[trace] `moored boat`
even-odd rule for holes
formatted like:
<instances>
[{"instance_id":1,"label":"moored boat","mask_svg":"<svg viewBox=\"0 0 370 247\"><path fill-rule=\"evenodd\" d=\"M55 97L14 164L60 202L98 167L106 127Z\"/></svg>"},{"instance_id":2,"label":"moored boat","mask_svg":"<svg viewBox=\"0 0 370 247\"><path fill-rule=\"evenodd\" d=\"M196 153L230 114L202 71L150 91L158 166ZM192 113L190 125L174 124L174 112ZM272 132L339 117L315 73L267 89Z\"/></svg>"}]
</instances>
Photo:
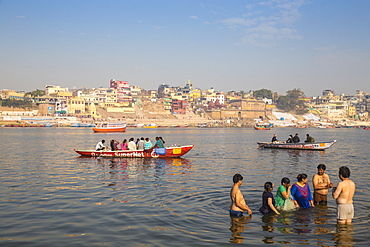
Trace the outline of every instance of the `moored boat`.
<instances>
[{"instance_id":1,"label":"moored boat","mask_svg":"<svg viewBox=\"0 0 370 247\"><path fill-rule=\"evenodd\" d=\"M303 143L292 143L266 142L257 142L258 146L262 148L284 149L288 149L305 150L311 150L322 151L329 148L336 143L336 140L328 142L323 142Z\"/></svg>"},{"instance_id":2,"label":"moored boat","mask_svg":"<svg viewBox=\"0 0 370 247\"><path fill-rule=\"evenodd\" d=\"M91 129L95 132L125 132L126 130L126 123L122 122L118 123L115 123L111 122L113 123L103 123L97 126L98 127L94 127Z\"/></svg>"},{"instance_id":3,"label":"moored boat","mask_svg":"<svg viewBox=\"0 0 370 247\"><path fill-rule=\"evenodd\" d=\"M143 158L168 158L179 157L184 155L190 151L195 145L185 145L183 146L177 146L162 148L154 148L146 150L129 150L107 151L84 150L77 150L75 149L73 150L82 156L89 157L107 157L111 158L111 157Z\"/></svg>"}]
</instances>

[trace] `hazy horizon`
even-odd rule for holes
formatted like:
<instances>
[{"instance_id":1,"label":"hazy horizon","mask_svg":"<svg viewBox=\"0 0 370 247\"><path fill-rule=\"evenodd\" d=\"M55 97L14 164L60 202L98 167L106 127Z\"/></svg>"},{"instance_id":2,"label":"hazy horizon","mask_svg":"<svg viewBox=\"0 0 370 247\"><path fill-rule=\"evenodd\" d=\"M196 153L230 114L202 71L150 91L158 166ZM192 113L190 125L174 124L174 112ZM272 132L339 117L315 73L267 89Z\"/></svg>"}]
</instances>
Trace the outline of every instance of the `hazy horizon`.
<instances>
[{"instance_id":1,"label":"hazy horizon","mask_svg":"<svg viewBox=\"0 0 370 247\"><path fill-rule=\"evenodd\" d=\"M37 0L0 0L0 75L0 88L27 91L43 89L44 85L55 85L71 88L88 88L109 87L110 79L123 80L148 90L157 89L159 85L184 86L189 79L195 87L203 90L211 88L222 91L246 91L265 88L281 94L298 87L308 96L320 96L323 90L332 90L336 93L355 94L356 90L370 92L370 31L370 1L350 1L340 0L317 1L299 0L293 1L281 0L251 1L237 0L226 1L160 0L147 1L115 0L69 0L59 1Z\"/></svg>"}]
</instances>

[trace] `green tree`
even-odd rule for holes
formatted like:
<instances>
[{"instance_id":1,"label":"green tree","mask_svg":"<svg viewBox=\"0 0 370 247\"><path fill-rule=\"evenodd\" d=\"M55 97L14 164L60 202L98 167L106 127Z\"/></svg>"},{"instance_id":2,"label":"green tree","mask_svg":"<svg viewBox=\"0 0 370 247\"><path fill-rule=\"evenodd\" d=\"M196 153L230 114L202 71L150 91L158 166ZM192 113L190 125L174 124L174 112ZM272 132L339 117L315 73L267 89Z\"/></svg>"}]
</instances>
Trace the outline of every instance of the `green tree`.
<instances>
[{"instance_id":1,"label":"green tree","mask_svg":"<svg viewBox=\"0 0 370 247\"><path fill-rule=\"evenodd\" d=\"M31 101L29 100L25 100L7 99L2 99L1 101L1 105L4 106L9 107L22 108L24 109L29 108L27 109L32 108L33 105Z\"/></svg>"},{"instance_id":2,"label":"green tree","mask_svg":"<svg viewBox=\"0 0 370 247\"><path fill-rule=\"evenodd\" d=\"M296 113L297 114L303 114L307 112L307 107L302 99L304 96L305 98L304 92L299 89L294 89L292 90L288 90L286 93L288 94L285 96L280 96L277 101L277 106L278 108L288 112L292 111Z\"/></svg>"},{"instance_id":3,"label":"green tree","mask_svg":"<svg viewBox=\"0 0 370 247\"><path fill-rule=\"evenodd\" d=\"M43 96L45 95L45 91L43 90L36 89L36 90L29 92L28 92L23 96L26 97L36 98L35 97Z\"/></svg>"},{"instance_id":4,"label":"green tree","mask_svg":"<svg viewBox=\"0 0 370 247\"><path fill-rule=\"evenodd\" d=\"M259 89L261 90L257 90L253 92L253 96L256 98L263 98L272 99L272 95L273 95L272 91L267 89Z\"/></svg>"}]
</instances>

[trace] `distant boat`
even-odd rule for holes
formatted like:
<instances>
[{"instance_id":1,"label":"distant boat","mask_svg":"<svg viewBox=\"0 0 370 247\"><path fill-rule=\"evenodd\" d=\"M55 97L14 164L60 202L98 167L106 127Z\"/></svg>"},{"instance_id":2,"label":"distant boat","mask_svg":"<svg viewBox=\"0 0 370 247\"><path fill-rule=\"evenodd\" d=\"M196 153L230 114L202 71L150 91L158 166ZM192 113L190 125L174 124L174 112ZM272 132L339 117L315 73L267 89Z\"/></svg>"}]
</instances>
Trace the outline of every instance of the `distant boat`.
<instances>
[{"instance_id":1,"label":"distant boat","mask_svg":"<svg viewBox=\"0 0 370 247\"><path fill-rule=\"evenodd\" d=\"M97 126L98 127L94 127L91 129L95 132L125 132L126 130L126 123L124 122L118 122L120 123L114 122L110 122L112 123L103 123Z\"/></svg>"},{"instance_id":2,"label":"distant boat","mask_svg":"<svg viewBox=\"0 0 370 247\"><path fill-rule=\"evenodd\" d=\"M282 149L311 150L322 151L328 148L329 148L336 143L336 140L329 142L324 142L304 143L288 143L268 142L257 142L260 148L265 148Z\"/></svg>"},{"instance_id":3,"label":"distant boat","mask_svg":"<svg viewBox=\"0 0 370 247\"><path fill-rule=\"evenodd\" d=\"M73 123L69 126L72 127L96 127L96 125L92 123Z\"/></svg>"},{"instance_id":4,"label":"distant boat","mask_svg":"<svg viewBox=\"0 0 370 247\"><path fill-rule=\"evenodd\" d=\"M260 124L255 124L254 129L259 130L269 130L271 129L271 125L269 124L264 124L258 123Z\"/></svg>"},{"instance_id":5,"label":"distant boat","mask_svg":"<svg viewBox=\"0 0 370 247\"><path fill-rule=\"evenodd\" d=\"M144 125L143 128L158 128L158 125L153 123L152 124Z\"/></svg>"}]
</instances>

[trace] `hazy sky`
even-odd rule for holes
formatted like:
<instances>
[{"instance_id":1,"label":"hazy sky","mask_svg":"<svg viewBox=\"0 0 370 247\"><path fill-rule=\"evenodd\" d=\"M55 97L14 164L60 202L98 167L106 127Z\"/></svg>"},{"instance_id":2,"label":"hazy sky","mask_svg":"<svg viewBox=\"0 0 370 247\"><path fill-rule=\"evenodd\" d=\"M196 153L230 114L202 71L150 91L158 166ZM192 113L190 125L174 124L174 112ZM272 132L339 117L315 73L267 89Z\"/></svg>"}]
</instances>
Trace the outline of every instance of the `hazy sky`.
<instances>
[{"instance_id":1,"label":"hazy sky","mask_svg":"<svg viewBox=\"0 0 370 247\"><path fill-rule=\"evenodd\" d=\"M28 90L43 89L44 85L57 85L70 88L108 87L110 79L129 81L130 85L138 85L145 89L156 89L162 84L181 87L190 79L194 86L203 90L211 88L223 91L255 90L265 88L283 94L288 90L299 88L308 96L318 96L327 88L338 93L354 94L356 90L370 91L370 0L299 0L295 1L275 0L256 1L252 0L66 0L0 0L0 89Z\"/></svg>"}]
</instances>

